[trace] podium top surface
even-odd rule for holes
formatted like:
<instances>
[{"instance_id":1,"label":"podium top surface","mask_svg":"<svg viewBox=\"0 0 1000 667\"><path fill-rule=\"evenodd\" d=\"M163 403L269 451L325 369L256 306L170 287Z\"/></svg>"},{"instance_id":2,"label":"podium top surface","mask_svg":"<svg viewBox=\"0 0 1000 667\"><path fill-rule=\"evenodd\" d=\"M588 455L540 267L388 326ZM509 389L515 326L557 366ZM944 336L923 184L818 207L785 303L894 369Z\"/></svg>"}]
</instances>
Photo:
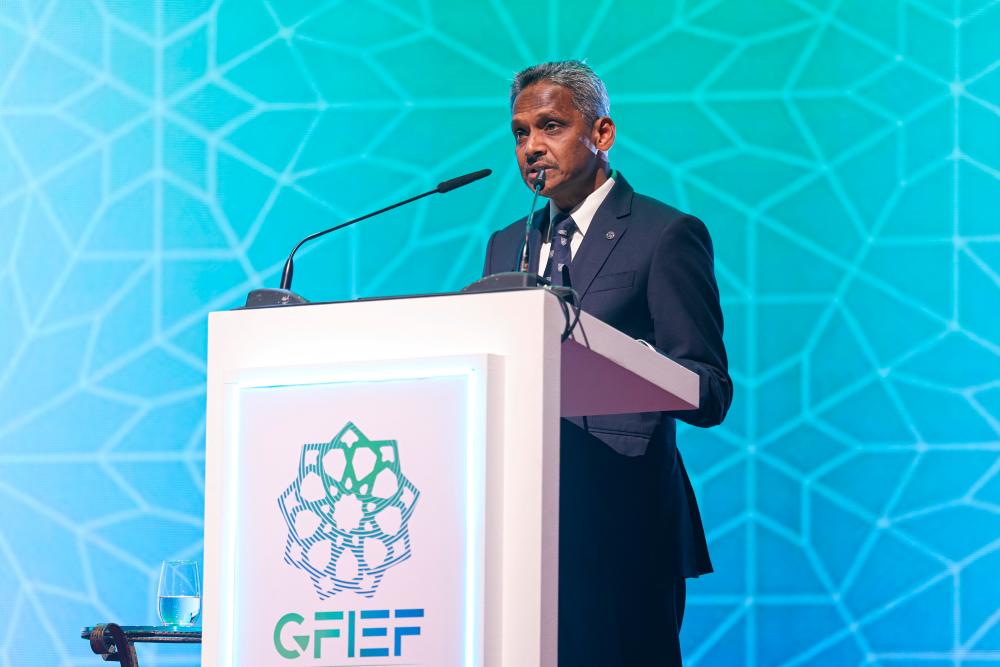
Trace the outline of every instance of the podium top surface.
<instances>
[{"instance_id":1,"label":"podium top surface","mask_svg":"<svg viewBox=\"0 0 1000 667\"><path fill-rule=\"evenodd\" d=\"M349 301L214 312L210 314L210 366L214 356L236 357L248 367L272 365L254 347L274 352L279 347L282 364L310 364L309 349L323 349L324 362L369 360L472 353L511 353L510 340L522 344L535 334L557 342L566 325L566 312L556 296L543 289L502 292L446 294ZM584 311L571 335L560 347L561 416L575 416L693 409L699 405L699 379L697 374Z\"/></svg>"}]
</instances>

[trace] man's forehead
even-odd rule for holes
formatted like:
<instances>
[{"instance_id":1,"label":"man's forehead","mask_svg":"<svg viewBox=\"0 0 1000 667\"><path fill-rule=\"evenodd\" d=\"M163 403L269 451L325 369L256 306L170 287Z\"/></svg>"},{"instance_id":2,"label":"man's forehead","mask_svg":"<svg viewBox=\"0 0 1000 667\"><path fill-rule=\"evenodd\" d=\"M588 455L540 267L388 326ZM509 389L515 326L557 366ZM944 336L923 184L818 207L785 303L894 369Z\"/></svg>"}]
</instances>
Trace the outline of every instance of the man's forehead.
<instances>
[{"instance_id":1,"label":"man's forehead","mask_svg":"<svg viewBox=\"0 0 1000 667\"><path fill-rule=\"evenodd\" d=\"M572 94L569 89L561 85L545 81L540 81L527 87L516 97L512 110L512 118L521 115L533 115L541 111L558 111L564 113L572 113L575 109L573 103Z\"/></svg>"}]
</instances>

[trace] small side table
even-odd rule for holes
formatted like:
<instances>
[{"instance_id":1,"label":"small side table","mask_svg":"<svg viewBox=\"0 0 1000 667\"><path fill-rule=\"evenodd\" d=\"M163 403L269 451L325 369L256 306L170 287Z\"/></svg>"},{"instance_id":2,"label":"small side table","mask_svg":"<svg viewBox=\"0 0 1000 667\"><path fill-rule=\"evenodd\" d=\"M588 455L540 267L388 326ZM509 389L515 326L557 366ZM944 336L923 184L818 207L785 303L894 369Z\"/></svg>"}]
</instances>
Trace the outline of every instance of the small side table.
<instances>
[{"instance_id":1,"label":"small side table","mask_svg":"<svg viewBox=\"0 0 1000 667\"><path fill-rule=\"evenodd\" d=\"M101 656L104 661L116 661L121 663L122 667L140 667L134 645L136 643L201 643L201 628L194 626L123 626L113 623L107 623L83 628L81 637L89 641L93 652Z\"/></svg>"}]
</instances>

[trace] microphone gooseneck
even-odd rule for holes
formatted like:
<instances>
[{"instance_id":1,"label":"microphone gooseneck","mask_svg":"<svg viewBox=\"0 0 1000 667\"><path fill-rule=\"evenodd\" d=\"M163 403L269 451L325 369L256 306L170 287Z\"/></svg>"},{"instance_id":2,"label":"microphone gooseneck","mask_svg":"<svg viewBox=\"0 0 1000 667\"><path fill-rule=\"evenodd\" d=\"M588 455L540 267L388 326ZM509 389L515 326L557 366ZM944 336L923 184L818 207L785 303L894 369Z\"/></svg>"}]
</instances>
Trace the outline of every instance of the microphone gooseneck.
<instances>
[{"instance_id":1,"label":"microphone gooseneck","mask_svg":"<svg viewBox=\"0 0 1000 667\"><path fill-rule=\"evenodd\" d=\"M529 240L533 217L538 196L540 192L544 187L546 178L546 174L545 169L540 169L532 182L533 188L533 194L530 207L525 224L525 235L519 259L520 271L524 272L528 272L530 267L530 259ZM519 269L515 265L515 271Z\"/></svg>"},{"instance_id":2,"label":"microphone gooseneck","mask_svg":"<svg viewBox=\"0 0 1000 667\"><path fill-rule=\"evenodd\" d=\"M294 271L293 258L298 249L306 243L330 233L364 220L381 214L433 194L445 193L464 186L492 174L492 170L484 169L475 172L444 181L438 184L436 188L338 225L310 235L301 240L291 251L283 269L280 285L280 290L290 290Z\"/></svg>"}]
</instances>

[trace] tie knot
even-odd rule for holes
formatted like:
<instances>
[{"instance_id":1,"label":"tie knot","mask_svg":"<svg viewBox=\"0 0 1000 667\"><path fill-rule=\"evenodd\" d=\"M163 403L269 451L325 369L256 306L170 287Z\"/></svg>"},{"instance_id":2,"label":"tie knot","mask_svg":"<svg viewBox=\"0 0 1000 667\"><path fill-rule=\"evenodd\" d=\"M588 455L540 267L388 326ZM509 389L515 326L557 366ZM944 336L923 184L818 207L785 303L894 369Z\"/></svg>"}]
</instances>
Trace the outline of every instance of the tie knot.
<instances>
[{"instance_id":1,"label":"tie knot","mask_svg":"<svg viewBox=\"0 0 1000 667\"><path fill-rule=\"evenodd\" d=\"M553 217L552 222L554 226L554 233L560 236L567 237L571 237L577 228L576 223L570 215L562 213L560 213Z\"/></svg>"}]
</instances>

